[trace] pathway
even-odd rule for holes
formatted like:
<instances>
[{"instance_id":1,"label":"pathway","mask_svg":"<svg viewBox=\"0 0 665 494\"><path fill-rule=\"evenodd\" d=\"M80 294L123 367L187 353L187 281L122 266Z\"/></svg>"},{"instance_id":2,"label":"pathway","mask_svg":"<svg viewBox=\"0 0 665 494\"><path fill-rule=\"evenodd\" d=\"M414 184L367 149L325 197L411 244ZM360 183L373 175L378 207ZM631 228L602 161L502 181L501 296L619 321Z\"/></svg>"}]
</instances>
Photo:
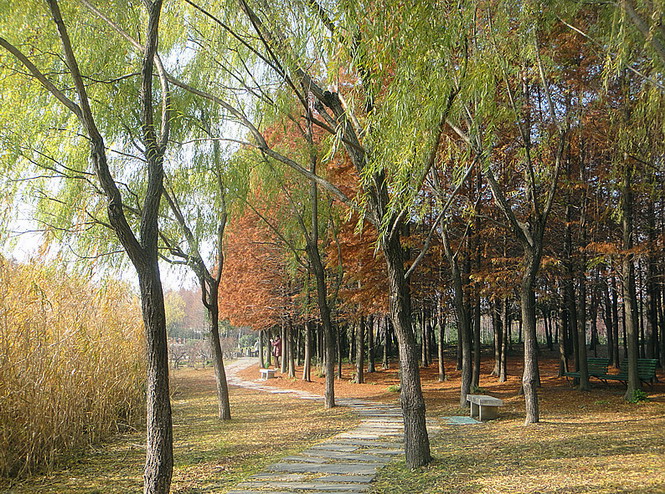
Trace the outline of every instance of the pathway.
<instances>
[{"instance_id":1,"label":"pathway","mask_svg":"<svg viewBox=\"0 0 665 494\"><path fill-rule=\"evenodd\" d=\"M361 423L357 428L337 435L306 450L297 455L283 458L277 463L268 466L265 471L251 477L249 481L240 484L228 494L245 494L260 493L264 494L313 493L329 494L334 493L365 493L369 491L371 482L379 469L403 452L403 421L400 407L357 399L336 398L336 404L350 407L360 415ZM227 377L229 384L272 393L291 394L303 399L323 401L321 396L298 390L288 390L267 385L259 381L244 381L237 376L238 371L256 363L256 358L241 358L227 366ZM429 424L428 428L432 430L436 426Z\"/></svg>"}]
</instances>

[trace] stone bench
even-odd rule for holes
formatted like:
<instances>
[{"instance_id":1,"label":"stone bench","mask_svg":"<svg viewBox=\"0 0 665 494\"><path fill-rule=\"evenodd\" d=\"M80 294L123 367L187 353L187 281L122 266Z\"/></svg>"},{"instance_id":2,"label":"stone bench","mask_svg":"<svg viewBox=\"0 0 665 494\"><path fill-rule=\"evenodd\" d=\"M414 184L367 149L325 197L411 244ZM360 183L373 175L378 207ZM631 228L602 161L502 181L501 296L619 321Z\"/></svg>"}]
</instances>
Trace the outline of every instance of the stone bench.
<instances>
[{"instance_id":1,"label":"stone bench","mask_svg":"<svg viewBox=\"0 0 665 494\"><path fill-rule=\"evenodd\" d=\"M473 418L478 417L479 421L494 419L498 417L498 407L503 406L503 401L498 398L486 395L475 395L469 394L466 401L470 402L470 410L471 408L470 416Z\"/></svg>"},{"instance_id":2,"label":"stone bench","mask_svg":"<svg viewBox=\"0 0 665 494\"><path fill-rule=\"evenodd\" d=\"M275 369L270 369L262 368L261 367L260 372L261 379L265 380L276 377L275 376Z\"/></svg>"}]
</instances>

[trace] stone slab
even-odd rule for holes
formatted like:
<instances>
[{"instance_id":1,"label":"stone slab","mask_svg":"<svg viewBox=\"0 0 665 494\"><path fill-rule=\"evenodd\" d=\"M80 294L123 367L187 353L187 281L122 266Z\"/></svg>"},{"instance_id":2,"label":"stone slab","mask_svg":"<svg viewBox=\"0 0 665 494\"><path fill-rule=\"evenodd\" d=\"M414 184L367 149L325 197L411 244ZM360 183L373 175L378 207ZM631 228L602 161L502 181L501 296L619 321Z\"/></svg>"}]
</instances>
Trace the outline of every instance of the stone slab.
<instances>
[{"instance_id":1,"label":"stone slab","mask_svg":"<svg viewBox=\"0 0 665 494\"><path fill-rule=\"evenodd\" d=\"M381 440L374 440L360 439L347 438L343 439L340 439L339 442L351 445L358 447L395 448L397 446L401 445L404 441L388 441L384 438Z\"/></svg>"},{"instance_id":2,"label":"stone slab","mask_svg":"<svg viewBox=\"0 0 665 494\"><path fill-rule=\"evenodd\" d=\"M344 463L324 464L320 465L303 463L282 463L280 462L267 467L267 470L294 473L318 473L348 475L354 474L357 475L375 475L379 465L366 463L362 464Z\"/></svg>"},{"instance_id":3,"label":"stone slab","mask_svg":"<svg viewBox=\"0 0 665 494\"><path fill-rule=\"evenodd\" d=\"M323 482L344 482L365 483L370 484L374 477L369 475L327 475L329 476L319 477L316 481Z\"/></svg>"},{"instance_id":4,"label":"stone slab","mask_svg":"<svg viewBox=\"0 0 665 494\"><path fill-rule=\"evenodd\" d=\"M466 416L447 416L442 418L446 424L453 425L479 424L480 422L473 418Z\"/></svg>"},{"instance_id":5,"label":"stone slab","mask_svg":"<svg viewBox=\"0 0 665 494\"><path fill-rule=\"evenodd\" d=\"M353 492L361 492L369 490L369 486L365 484L359 484L325 483L317 480L307 482L297 482L292 483L286 482L245 482L238 485L239 488L260 489L287 489L291 491L309 491L313 490L321 492L342 492L346 493Z\"/></svg>"},{"instance_id":6,"label":"stone slab","mask_svg":"<svg viewBox=\"0 0 665 494\"><path fill-rule=\"evenodd\" d=\"M300 481L308 477L304 474L288 473L260 473L251 476L250 479L255 480L278 481L291 481L295 482Z\"/></svg>"},{"instance_id":7,"label":"stone slab","mask_svg":"<svg viewBox=\"0 0 665 494\"><path fill-rule=\"evenodd\" d=\"M336 442L334 443L323 443L312 447L309 449L317 449L337 451L344 452L352 452L358 450L358 446L354 445L346 444L341 444Z\"/></svg>"},{"instance_id":8,"label":"stone slab","mask_svg":"<svg viewBox=\"0 0 665 494\"><path fill-rule=\"evenodd\" d=\"M339 461L339 460L363 462L371 463L375 462L382 463L389 461L387 458L375 455L367 454L365 452L359 453L337 452L321 450L317 451L306 451L302 454L304 458L308 458L304 462L311 462L307 460L309 459L314 463L320 460L319 463L323 463L327 461ZM286 461L295 461L285 458Z\"/></svg>"}]
</instances>

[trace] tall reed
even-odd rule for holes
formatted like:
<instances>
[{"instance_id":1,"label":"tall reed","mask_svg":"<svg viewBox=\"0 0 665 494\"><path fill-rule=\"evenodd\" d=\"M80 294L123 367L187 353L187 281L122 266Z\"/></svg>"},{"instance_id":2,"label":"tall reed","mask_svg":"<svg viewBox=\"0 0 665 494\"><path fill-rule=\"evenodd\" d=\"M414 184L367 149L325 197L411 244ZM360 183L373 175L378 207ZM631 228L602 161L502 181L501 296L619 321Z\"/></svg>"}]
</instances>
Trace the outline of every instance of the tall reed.
<instances>
[{"instance_id":1,"label":"tall reed","mask_svg":"<svg viewBox=\"0 0 665 494\"><path fill-rule=\"evenodd\" d=\"M141 420L144 408L143 331L138 302L128 287L116 282L97 284L55 268L34 263L17 265L0 258L0 396L0 475L7 477L21 476L53 465L56 461L86 445L94 443Z\"/></svg>"}]
</instances>

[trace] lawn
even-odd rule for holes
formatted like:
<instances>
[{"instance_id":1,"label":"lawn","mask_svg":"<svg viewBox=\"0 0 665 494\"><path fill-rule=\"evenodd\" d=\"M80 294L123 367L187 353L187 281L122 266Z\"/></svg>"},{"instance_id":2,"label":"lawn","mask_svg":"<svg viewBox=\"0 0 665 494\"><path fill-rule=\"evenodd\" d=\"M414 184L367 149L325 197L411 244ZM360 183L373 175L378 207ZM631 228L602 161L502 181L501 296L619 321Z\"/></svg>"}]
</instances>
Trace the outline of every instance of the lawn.
<instances>
[{"instance_id":1,"label":"lawn","mask_svg":"<svg viewBox=\"0 0 665 494\"><path fill-rule=\"evenodd\" d=\"M433 461L428 467L411 472L401 459L381 471L373 486L372 494L415 493L622 493L665 493L665 378L660 370L658 374L660 381L651 388L644 386L650 400L634 404L626 403L623 398L625 387L619 382L607 384L592 380L593 388L590 392L578 392L564 379L557 377L558 363L555 353L544 353L541 359L540 424L524 426L524 400L519 394L521 363L519 354L509 360L509 380L504 384L489 375L492 363L489 358L483 360L480 384L481 393L499 397L505 402L497 420L477 425L444 426L439 435L431 438ZM420 370L429 416L440 418L453 415L467 415L468 411L459 408L459 372L450 360L446 366L448 381L438 383L436 365ZM396 366L366 376L368 383L361 385L347 383L354 369L349 366L344 368L345 381L337 386L336 395L359 396L398 403L398 394L389 392L389 387L399 382ZM270 382L274 385L307 389L315 392L322 387L322 378L316 378L316 383L301 383L282 377ZM255 370L247 369L247 376Z\"/></svg>"},{"instance_id":2,"label":"lawn","mask_svg":"<svg viewBox=\"0 0 665 494\"><path fill-rule=\"evenodd\" d=\"M383 469L372 486L372 494L413 493L665 493L665 377L659 372L660 383L646 389L650 400L630 405L623 400L624 386L615 382L608 385L596 382L591 392L577 392L566 380L557 377L556 356L546 354L541 362L540 423L524 427L524 404L519 392L520 357L516 355L509 363L509 380L502 384L489 375L491 360L483 360L481 392L502 398L505 403L497 420L475 425L444 426L431 440L434 461L428 467L410 471L400 459ZM344 407L326 411L320 404L288 397L231 387L233 421L223 424L216 419L213 369L182 369L173 373L173 398L176 465L172 493L222 493L281 457L290 455L357 423L357 419ZM143 433L133 433L91 450L70 466L14 484L0 483L0 491L12 493L125 493L141 491L144 454ZM448 381L439 383L435 366L422 370L422 381L429 416L439 419L452 415L467 415L467 411L459 408L459 373L449 361L446 366ZM392 368L367 375L367 384L349 383L354 368L345 365L342 380L336 382L336 396L359 397L397 404L400 396L390 388L399 381L395 363ZM310 384L278 373L278 377L265 382L273 386L301 389L323 394L324 379L315 376ZM256 365L240 373L249 380L259 377Z\"/></svg>"}]
</instances>

